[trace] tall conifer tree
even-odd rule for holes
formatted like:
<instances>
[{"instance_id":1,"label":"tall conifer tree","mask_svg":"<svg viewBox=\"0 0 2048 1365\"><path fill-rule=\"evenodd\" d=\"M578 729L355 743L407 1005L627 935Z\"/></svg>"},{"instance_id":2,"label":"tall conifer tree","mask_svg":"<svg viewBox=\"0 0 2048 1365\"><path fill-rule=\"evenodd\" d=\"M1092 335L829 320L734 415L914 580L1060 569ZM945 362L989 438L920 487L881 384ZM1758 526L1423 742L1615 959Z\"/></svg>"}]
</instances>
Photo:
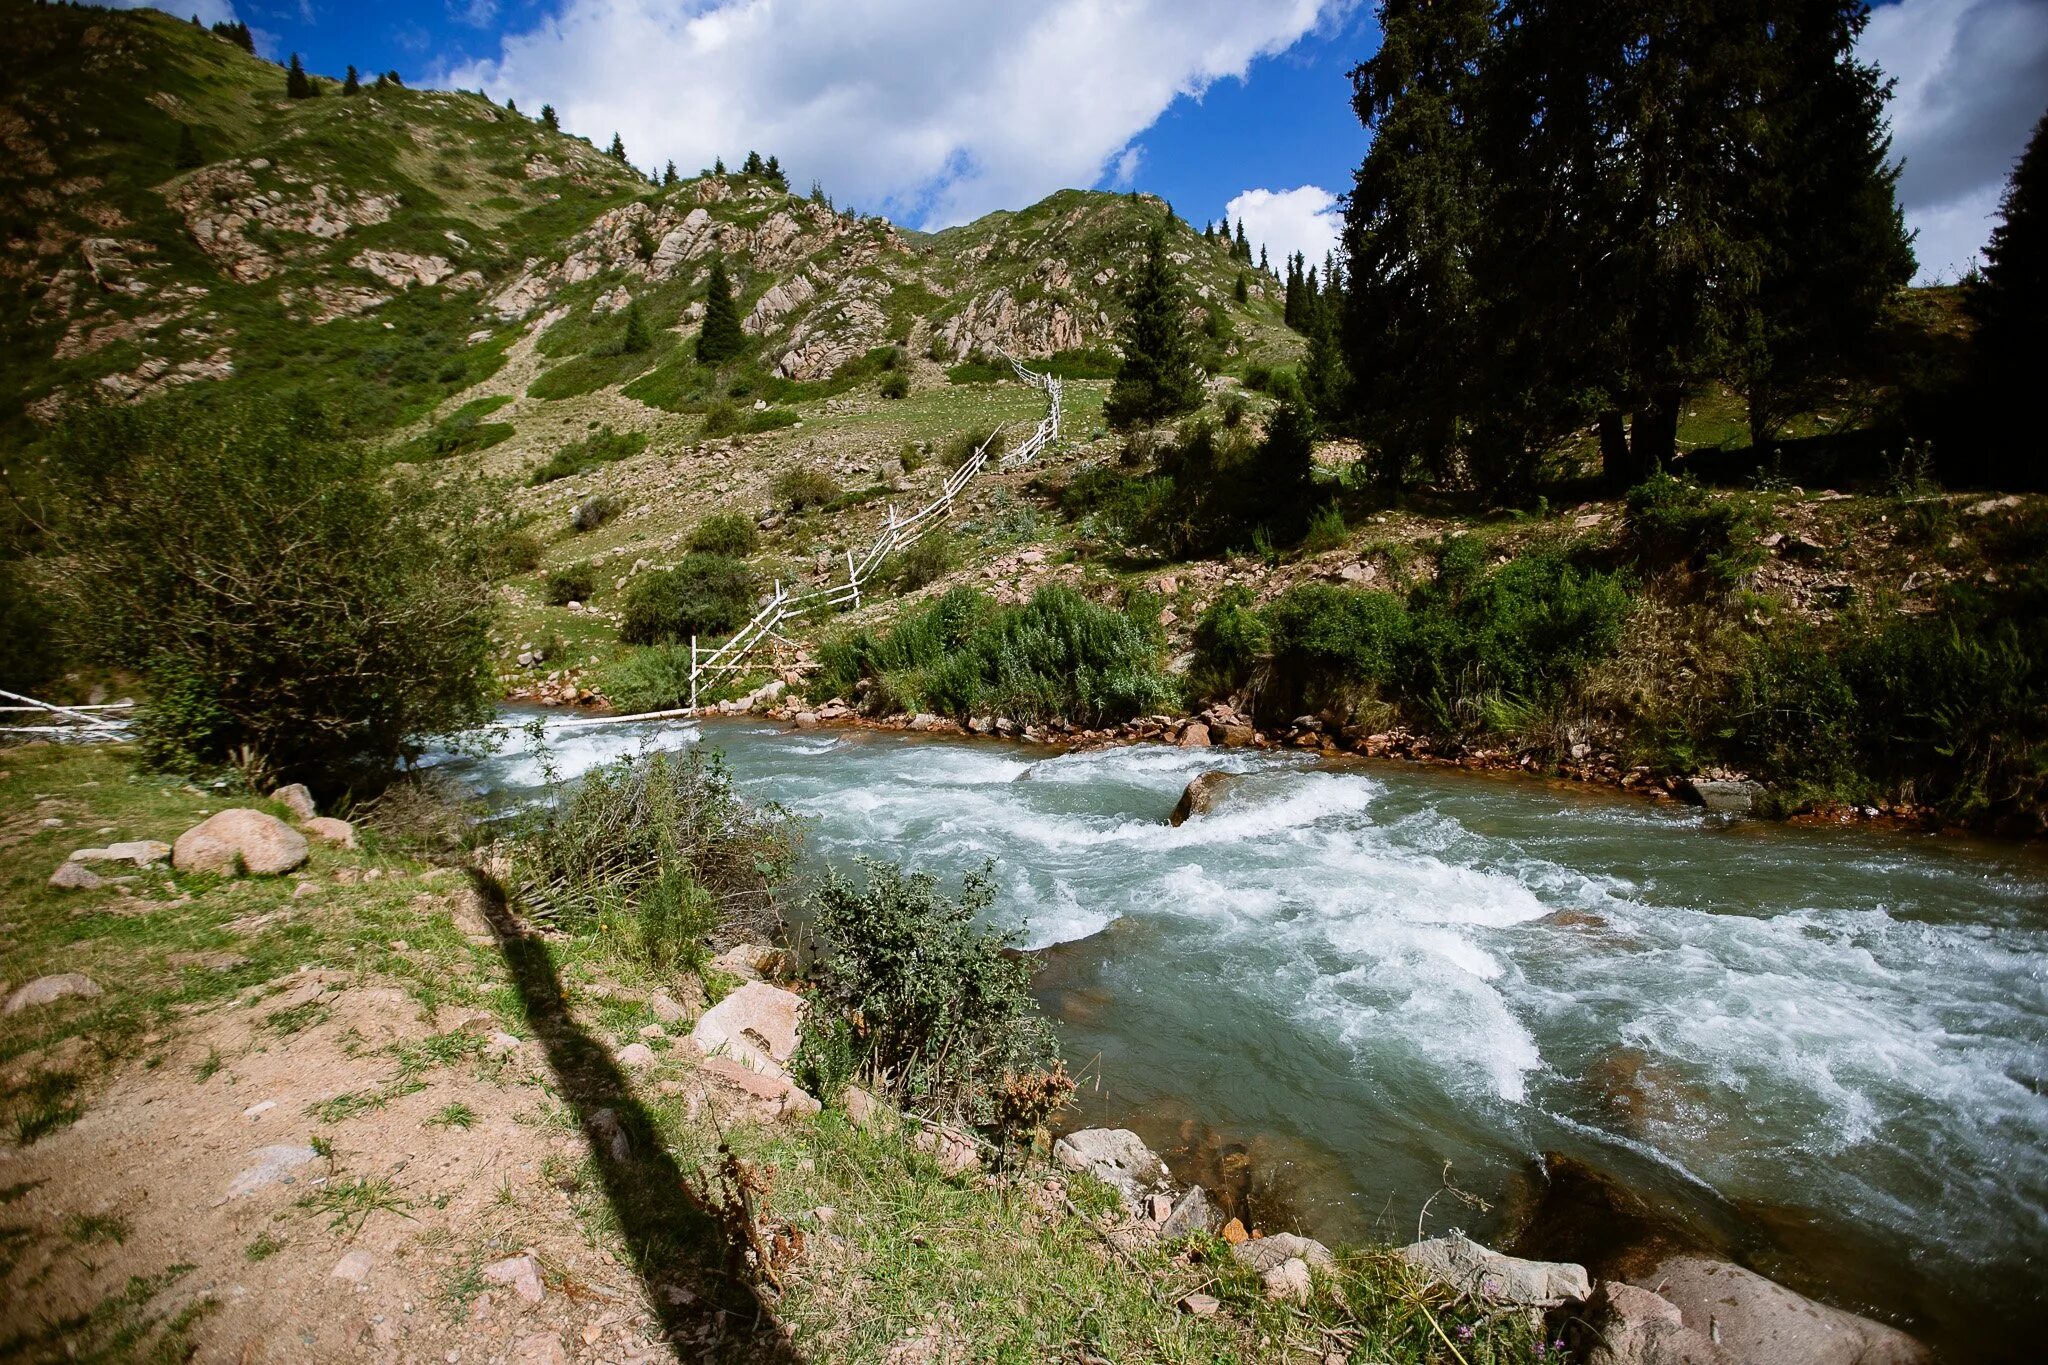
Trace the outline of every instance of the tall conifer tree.
<instances>
[{"instance_id":1,"label":"tall conifer tree","mask_svg":"<svg viewBox=\"0 0 2048 1365\"><path fill-rule=\"evenodd\" d=\"M1163 222L1154 225L1147 236L1144 258L1134 275L1125 299L1127 310L1120 332L1122 363L1104 407L1105 417L1114 429L1159 422L1196 409L1202 401L1203 390L1181 284L1167 255L1167 233Z\"/></svg>"},{"instance_id":2,"label":"tall conifer tree","mask_svg":"<svg viewBox=\"0 0 2048 1365\"><path fill-rule=\"evenodd\" d=\"M704 318L697 345L697 358L706 365L718 365L743 350L744 342L737 305L722 257L714 256L708 276Z\"/></svg>"},{"instance_id":3,"label":"tall conifer tree","mask_svg":"<svg viewBox=\"0 0 2048 1365\"><path fill-rule=\"evenodd\" d=\"M286 94L289 99L304 99L314 96L314 89L297 53L293 53L290 57L286 81Z\"/></svg>"},{"instance_id":4,"label":"tall conifer tree","mask_svg":"<svg viewBox=\"0 0 2048 1365\"><path fill-rule=\"evenodd\" d=\"M2012 434L2034 428L2040 379L2048 372L2048 115L2043 115L2012 173L1984 257L1982 275L1970 282L1965 294L1966 311L1976 324L1972 340L1974 406L1985 425L1968 458L1952 461L1961 471L2003 487L2041 487L2048 483L2048 460L2042 456L2039 439L2015 441Z\"/></svg>"}]
</instances>

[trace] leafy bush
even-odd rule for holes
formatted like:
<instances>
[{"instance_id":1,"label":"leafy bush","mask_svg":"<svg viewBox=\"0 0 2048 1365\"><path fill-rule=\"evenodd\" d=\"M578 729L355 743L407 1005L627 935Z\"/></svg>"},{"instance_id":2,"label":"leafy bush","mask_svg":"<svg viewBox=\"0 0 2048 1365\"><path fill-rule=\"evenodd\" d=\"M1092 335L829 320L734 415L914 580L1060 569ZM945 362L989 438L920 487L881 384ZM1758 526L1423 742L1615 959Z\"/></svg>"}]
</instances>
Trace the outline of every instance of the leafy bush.
<instances>
[{"instance_id":1,"label":"leafy bush","mask_svg":"<svg viewBox=\"0 0 2048 1365\"><path fill-rule=\"evenodd\" d=\"M641 453L649 443L646 432L617 433L608 425L597 432L565 445L533 473L529 484L538 485L587 473L607 463L620 461Z\"/></svg>"},{"instance_id":2,"label":"leafy bush","mask_svg":"<svg viewBox=\"0 0 2048 1365\"><path fill-rule=\"evenodd\" d=\"M64 662L58 647L57 624L49 604L31 580L24 561L0 557L0 688L40 695L39 689L61 672Z\"/></svg>"},{"instance_id":3,"label":"leafy bush","mask_svg":"<svg viewBox=\"0 0 2048 1365\"><path fill-rule=\"evenodd\" d=\"M890 574L898 591L907 593L923 587L939 579L952 570L958 561L952 536L941 527L927 533L908 548L893 556Z\"/></svg>"},{"instance_id":4,"label":"leafy bush","mask_svg":"<svg viewBox=\"0 0 2048 1365\"><path fill-rule=\"evenodd\" d=\"M594 531L609 523L623 510L623 503L616 495L609 493L597 493L579 501L571 511L571 528L578 532Z\"/></svg>"},{"instance_id":5,"label":"leafy bush","mask_svg":"<svg viewBox=\"0 0 2048 1365\"><path fill-rule=\"evenodd\" d=\"M595 595L598 585L596 568L588 562L579 562L556 569L547 575L544 585L545 599L550 606L565 606L569 601L587 602Z\"/></svg>"},{"instance_id":6,"label":"leafy bush","mask_svg":"<svg viewBox=\"0 0 2048 1365\"><path fill-rule=\"evenodd\" d=\"M949 439L941 449L939 456L941 463L949 470L956 471L966 464L976 451L995 434L995 427L977 427L961 432Z\"/></svg>"},{"instance_id":7,"label":"leafy bush","mask_svg":"<svg viewBox=\"0 0 2048 1365\"><path fill-rule=\"evenodd\" d=\"M1271 634L1261 613L1254 606L1250 589L1235 585L1225 588L1199 618L1193 633L1194 659L1190 680L1200 696L1219 696L1232 693L1249 682L1256 667L1271 649Z\"/></svg>"},{"instance_id":8,"label":"leafy bush","mask_svg":"<svg viewBox=\"0 0 2048 1365\"><path fill-rule=\"evenodd\" d=\"M773 941L782 921L772 893L795 863L800 825L778 806L756 806L737 795L720 756L693 749L683 756L659 753L596 767L584 775L566 802L553 801L530 816L514 840L509 887L531 915L563 929L580 930L621 911L636 918L642 950L656 968L695 965L707 944L714 949L745 941Z\"/></svg>"},{"instance_id":9,"label":"leafy bush","mask_svg":"<svg viewBox=\"0 0 2048 1365\"><path fill-rule=\"evenodd\" d=\"M758 546L758 535L753 520L739 513L722 513L709 516L695 528L689 539L688 548L692 552L742 558L751 555Z\"/></svg>"},{"instance_id":10,"label":"leafy bush","mask_svg":"<svg viewBox=\"0 0 2048 1365\"><path fill-rule=\"evenodd\" d=\"M504 532L491 544L488 557L491 577L501 578L532 571L538 567L544 553L544 546L537 535L523 528L514 528Z\"/></svg>"},{"instance_id":11,"label":"leafy bush","mask_svg":"<svg viewBox=\"0 0 2048 1365\"><path fill-rule=\"evenodd\" d=\"M963 385L1001 382L1012 375L1009 365L983 358L976 357L950 367L946 371L950 383Z\"/></svg>"},{"instance_id":12,"label":"leafy bush","mask_svg":"<svg viewBox=\"0 0 2048 1365\"><path fill-rule=\"evenodd\" d=\"M1119 612L1089 602L1069 587L1057 585L1042 589L1025 605L1000 609L972 588L956 588L879 636L866 631L829 643L821 653L821 683L841 695L853 696L862 679L869 683L866 705L871 709L924 710L954 716L999 715L1030 724L1059 718L1085 725L1113 723L1174 705L1178 691L1156 666L1162 643L1155 602L1149 615L1138 602Z\"/></svg>"},{"instance_id":13,"label":"leafy bush","mask_svg":"<svg viewBox=\"0 0 2048 1365\"><path fill-rule=\"evenodd\" d=\"M671 709L688 703L691 695L690 677L691 657L688 644L656 644L632 652L628 657L607 669L599 682L599 690L610 703L624 713L632 714Z\"/></svg>"},{"instance_id":14,"label":"leafy bush","mask_svg":"<svg viewBox=\"0 0 2048 1365\"><path fill-rule=\"evenodd\" d=\"M1638 566L1650 571L1680 565L1724 588L1734 585L1760 561L1761 549L1755 542L1754 529L1739 504L1727 499L1716 499L1693 482L1659 472L1629 491L1626 501L1625 544Z\"/></svg>"},{"instance_id":15,"label":"leafy bush","mask_svg":"<svg viewBox=\"0 0 2048 1365\"><path fill-rule=\"evenodd\" d=\"M841 487L826 471L813 466L797 465L786 469L776 477L773 487L775 498L793 513L830 503L840 495Z\"/></svg>"},{"instance_id":16,"label":"leafy bush","mask_svg":"<svg viewBox=\"0 0 2048 1365\"><path fill-rule=\"evenodd\" d=\"M84 657L142 674L148 689L142 736L150 760L177 768L216 763L245 748L280 773L321 787L386 779L396 760L431 737L479 725L492 714L488 670L491 599L482 518L458 489L438 490L420 479L388 479L357 444L337 440L320 414L305 403L267 404L227 413L161 400L150 405L80 414L53 441L50 484L60 493L48 516L52 550L67 566L56 583L64 629Z\"/></svg>"},{"instance_id":17,"label":"leafy bush","mask_svg":"<svg viewBox=\"0 0 2048 1365\"><path fill-rule=\"evenodd\" d=\"M454 457L487 449L511 437L516 429L509 423L485 423L482 418L511 401L507 395L468 402L416 441L400 448L394 455L399 462L413 462Z\"/></svg>"},{"instance_id":18,"label":"leafy bush","mask_svg":"<svg viewBox=\"0 0 2048 1365\"><path fill-rule=\"evenodd\" d=\"M995 886L986 874L967 874L957 900L944 894L933 877L862 857L858 862L866 884L860 887L831 871L813 899L815 929L828 950L818 966L819 996L852 1024L856 1074L916 1112L986 1128L1004 1128L1003 1094L1029 1076L1053 1078L1062 1100L1066 1092L1055 1035L1032 997L1030 961L1012 953L1015 936L981 928L976 917L994 901Z\"/></svg>"},{"instance_id":19,"label":"leafy bush","mask_svg":"<svg viewBox=\"0 0 2048 1365\"><path fill-rule=\"evenodd\" d=\"M753 613L755 590L752 576L744 563L723 555L690 554L674 568L641 574L627 589L620 627L620 638L629 645L687 641L692 635L723 636L743 625Z\"/></svg>"},{"instance_id":20,"label":"leafy bush","mask_svg":"<svg viewBox=\"0 0 2048 1365\"><path fill-rule=\"evenodd\" d=\"M719 400L706 409L700 434L707 439L737 434L758 434L795 425L801 420L796 413L787 409L772 407L760 410L742 409L727 401Z\"/></svg>"},{"instance_id":21,"label":"leafy bush","mask_svg":"<svg viewBox=\"0 0 2048 1365\"><path fill-rule=\"evenodd\" d=\"M898 456L899 464L906 475L915 474L925 464L925 454L923 448L916 442L906 442L899 451Z\"/></svg>"},{"instance_id":22,"label":"leafy bush","mask_svg":"<svg viewBox=\"0 0 2048 1365\"><path fill-rule=\"evenodd\" d=\"M910 390L909 376L903 370L893 370L885 375L879 387L880 396L889 400L900 400L908 397Z\"/></svg>"}]
</instances>

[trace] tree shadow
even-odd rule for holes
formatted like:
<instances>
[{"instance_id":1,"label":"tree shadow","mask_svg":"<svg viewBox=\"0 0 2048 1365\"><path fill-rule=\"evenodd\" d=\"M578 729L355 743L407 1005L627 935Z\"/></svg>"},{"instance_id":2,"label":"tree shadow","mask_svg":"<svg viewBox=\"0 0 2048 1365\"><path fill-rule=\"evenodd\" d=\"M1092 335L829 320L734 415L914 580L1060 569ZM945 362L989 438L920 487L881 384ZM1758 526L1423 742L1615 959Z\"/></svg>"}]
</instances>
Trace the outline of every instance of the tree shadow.
<instances>
[{"instance_id":1,"label":"tree shadow","mask_svg":"<svg viewBox=\"0 0 2048 1365\"><path fill-rule=\"evenodd\" d=\"M772 1314L733 1271L736 1249L724 1226L703 1206L607 1047L575 1022L546 939L528 931L510 907L502 887L485 873L471 871L481 911L507 963L526 1018L584 1135L631 1262L666 1341L679 1358L720 1358L793 1363L801 1360Z\"/></svg>"}]
</instances>

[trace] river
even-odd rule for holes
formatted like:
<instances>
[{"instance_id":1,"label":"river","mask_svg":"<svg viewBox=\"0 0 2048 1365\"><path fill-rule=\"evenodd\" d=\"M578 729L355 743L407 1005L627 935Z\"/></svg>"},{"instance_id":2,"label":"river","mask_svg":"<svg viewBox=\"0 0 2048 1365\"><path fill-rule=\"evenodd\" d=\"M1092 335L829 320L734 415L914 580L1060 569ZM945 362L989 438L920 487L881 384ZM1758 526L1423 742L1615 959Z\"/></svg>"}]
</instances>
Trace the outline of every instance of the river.
<instances>
[{"instance_id":1,"label":"river","mask_svg":"<svg viewBox=\"0 0 2048 1365\"><path fill-rule=\"evenodd\" d=\"M2032 1358L2048 1323L2048 859L2036 848L1874 831L1790 828L1513 778L1388 763L1327 767L1304 755L1135 747L1069 755L990 742L861 731L811 731L738 720L704 722L700 741L724 751L742 789L810 817L809 857L839 866L864 853L951 876L991 861L1003 892L992 913L1045 955L1038 983L1084 1084L1082 1120L1123 1124L1204 1173L1241 1156L1308 1230L1330 1237L1412 1238L1418 1223L1493 1233L1535 1153L1563 1151L1726 1232L1735 1255L1806 1292L1911 1326L1955 1359ZM555 730L550 742L564 777L615 754L696 742L697 726L659 723ZM1219 767L1240 774L1217 810L1172 829L1165 818L1190 777ZM540 780L517 735L506 751L470 766L479 785L516 798ZM1448 1179L1491 1209L1438 1189Z\"/></svg>"}]
</instances>

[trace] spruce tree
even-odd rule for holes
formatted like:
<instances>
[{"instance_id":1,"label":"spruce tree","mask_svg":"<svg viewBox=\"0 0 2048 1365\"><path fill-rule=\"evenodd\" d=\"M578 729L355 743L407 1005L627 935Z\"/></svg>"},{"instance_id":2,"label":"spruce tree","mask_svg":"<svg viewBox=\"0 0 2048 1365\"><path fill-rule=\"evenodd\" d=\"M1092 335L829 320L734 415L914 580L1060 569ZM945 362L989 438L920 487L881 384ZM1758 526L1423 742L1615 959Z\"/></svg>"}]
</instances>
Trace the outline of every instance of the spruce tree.
<instances>
[{"instance_id":1,"label":"spruce tree","mask_svg":"<svg viewBox=\"0 0 2048 1365\"><path fill-rule=\"evenodd\" d=\"M1281 404L1269 420L1264 438L1253 457L1251 472L1255 505L1252 511L1276 543L1291 543L1300 539L1307 529L1314 493L1313 420L1302 407L1292 401Z\"/></svg>"},{"instance_id":2,"label":"spruce tree","mask_svg":"<svg viewBox=\"0 0 2048 1365\"><path fill-rule=\"evenodd\" d=\"M701 363L715 366L739 354L745 345L738 308L722 257L714 256L707 281L704 318L697 345L697 356Z\"/></svg>"},{"instance_id":3,"label":"spruce tree","mask_svg":"<svg viewBox=\"0 0 2048 1365\"><path fill-rule=\"evenodd\" d=\"M515 99L508 97L505 107L507 112L514 115L519 113Z\"/></svg>"},{"instance_id":4,"label":"spruce tree","mask_svg":"<svg viewBox=\"0 0 2048 1365\"><path fill-rule=\"evenodd\" d=\"M669 159L664 168L661 179L662 187L672 187L678 183L679 179L673 159Z\"/></svg>"},{"instance_id":5,"label":"spruce tree","mask_svg":"<svg viewBox=\"0 0 2048 1365\"><path fill-rule=\"evenodd\" d=\"M768 182L778 189L786 193L789 188L787 179L779 164L777 156L772 155L767 158L764 174Z\"/></svg>"},{"instance_id":6,"label":"spruce tree","mask_svg":"<svg viewBox=\"0 0 2048 1365\"><path fill-rule=\"evenodd\" d=\"M750 149L742 165L741 174L746 176L757 177L763 174L764 164L758 152Z\"/></svg>"},{"instance_id":7,"label":"spruce tree","mask_svg":"<svg viewBox=\"0 0 2048 1365\"><path fill-rule=\"evenodd\" d=\"M2048 371L2048 115L2043 115L2011 175L1984 256L1982 274L1968 282L1964 297L1966 310L1976 327L1971 340L1973 408L1983 428L1971 451L1948 462L1956 469L2000 487L2042 487L2048 475L2039 440L2028 442L2013 435L2036 425L2037 390Z\"/></svg>"},{"instance_id":8,"label":"spruce tree","mask_svg":"<svg viewBox=\"0 0 2048 1365\"><path fill-rule=\"evenodd\" d=\"M1887 164L1890 147L1883 111L1890 84L1875 67L1857 61L1854 48L1869 18L1862 0L1803 0L1776 23L1755 172L1741 189L1746 201L1746 230L1755 240L1760 259L1729 378L1747 399L1753 447L1767 449L1785 417L1818 401L1822 384L1870 339L1888 302L1911 278L1915 263L1895 193L1898 168Z\"/></svg>"},{"instance_id":9,"label":"spruce tree","mask_svg":"<svg viewBox=\"0 0 2048 1365\"><path fill-rule=\"evenodd\" d=\"M608 151L608 155L617 162L624 164L627 160L627 156L622 139L619 133L615 132L612 142Z\"/></svg>"},{"instance_id":10,"label":"spruce tree","mask_svg":"<svg viewBox=\"0 0 2048 1365\"><path fill-rule=\"evenodd\" d=\"M726 166L721 157L715 158L712 174L723 178L727 173Z\"/></svg>"},{"instance_id":11,"label":"spruce tree","mask_svg":"<svg viewBox=\"0 0 2048 1365\"><path fill-rule=\"evenodd\" d=\"M1249 293L1248 278L1245 272L1241 270L1237 274L1233 289L1233 297L1238 304L1247 304L1249 300Z\"/></svg>"},{"instance_id":12,"label":"spruce tree","mask_svg":"<svg viewBox=\"0 0 2048 1365\"><path fill-rule=\"evenodd\" d=\"M1236 255L1245 264L1249 266L1252 262L1252 257L1244 225L1241 218L1236 225L1235 242Z\"/></svg>"},{"instance_id":13,"label":"spruce tree","mask_svg":"<svg viewBox=\"0 0 2048 1365\"><path fill-rule=\"evenodd\" d=\"M204 158L189 124L181 124L175 156L175 165L177 169L184 170L196 168L204 164Z\"/></svg>"},{"instance_id":14,"label":"spruce tree","mask_svg":"<svg viewBox=\"0 0 2048 1365\"><path fill-rule=\"evenodd\" d=\"M1189 329L1181 285L1167 255L1167 235L1164 223L1158 223L1148 233L1144 259L1135 274L1125 298L1127 313L1120 331L1122 359L1116 379L1105 402L1104 413L1112 429L1163 421L1198 408L1203 400L1202 378L1195 362L1195 348Z\"/></svg>"},{"instance_id":15,"label":"spruce tree","mask_svg":"<svg viewBox=\"0 0 2048 1365\"><path fill-rule=\"evenodd\" d=\"M305 99L314 96L314 89L297 53L293 53L290 58L286 82L286 94L289 99Z\"/></svg>"},{"instance_id":16,"label":"spruce tree","mask_svg":"<svg viewBox=\"0 0 2048 1365\"><path fill-rule=\"evenodd\" d=\"M557 113L552 105L544 103L540 113L540 121L543 126L550 131L559 131L559 121Z\"/></svg>"},{"instance_id":17,"label":"spruce tree","mask_svg":"<svg viewBox=\"0 0 2048 1365\"><path fill-rule=\"evenodd\" d=\"M346 96L352 96L360 92L360 83L357 70L352 64L347 66L342 92Z\"/></svg>"},{"instance_id":18,"label":"spruce tree","mask_svg":"<svg viewBox=\"0 0 2048 1365\"><path fill-rule=\"evenodd\" d=\"M624 328L621 341L621 352L627 354L638 354L647 351L652 346L652 333L644 317L638 298L629 302L624 317Z\"/></svg>"},{"instance_id":19,"label":"spruce tree","mask_svg":"<svg viewBox=\"0 0 2048 1365\"><path fill-rule=\"evenodd\" d=\"M1261 273L1272 276L1273 272L1269 264L1266 245L1261 243L1258 254L1258 267Z\"/></svg>"}]
</instances>

